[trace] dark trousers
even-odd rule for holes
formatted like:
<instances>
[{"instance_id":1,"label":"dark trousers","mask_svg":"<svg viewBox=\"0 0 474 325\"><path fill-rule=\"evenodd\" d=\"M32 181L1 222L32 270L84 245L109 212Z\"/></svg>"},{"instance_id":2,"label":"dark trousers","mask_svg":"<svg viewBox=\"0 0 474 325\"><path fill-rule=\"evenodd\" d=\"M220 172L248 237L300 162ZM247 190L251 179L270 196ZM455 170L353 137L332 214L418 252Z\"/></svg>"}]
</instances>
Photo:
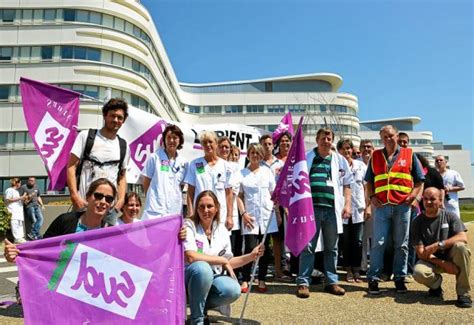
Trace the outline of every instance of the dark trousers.
<instances>
[{"instance_id":1,"label":"dark trousers","mask_svg":"<svg viewBox=\"0 0 474 325\"><path fill-rule=\"evenodd\" d=\"M232 251L234 257L241 256L243 253L243 237L241 233L241 230L233 230L230 236ZM238 268L234 270L234 274L235 273L237 277L238 275L242 270L241 268Z\"/></svg>"},{"instance_id":2,"label":"dark trousers","mask_svg":"<svg viewBox=\"0 0 474 325\"><path fill-rule=\"evenodd\" d=\"M258 267L259 265L258 276L258 281L264 281L267 274L269 260L271 255L269 247L269 236L266 237L265 244L265 251L264 255L260 257ZM260 243L263 238L263 233L258 235L244 235L245 247L245 254L249 253ZM242 281L249 282L251 278L251 274L252 268L253 263L248 263L242 267Z\"/></svg>"},{"instance_id":3,"label":"dark trousers","mask_svg":"<svg viewBox=\"0 0 474 325\"><path fill-rule=\"evenodd\" d=\"M360 268L361 265L362 255L363 231L364 223L359 223L353 224L351 219L349 219L349 223L343 225L343 263L344 267Z\"/></svg>"}]
</instances>

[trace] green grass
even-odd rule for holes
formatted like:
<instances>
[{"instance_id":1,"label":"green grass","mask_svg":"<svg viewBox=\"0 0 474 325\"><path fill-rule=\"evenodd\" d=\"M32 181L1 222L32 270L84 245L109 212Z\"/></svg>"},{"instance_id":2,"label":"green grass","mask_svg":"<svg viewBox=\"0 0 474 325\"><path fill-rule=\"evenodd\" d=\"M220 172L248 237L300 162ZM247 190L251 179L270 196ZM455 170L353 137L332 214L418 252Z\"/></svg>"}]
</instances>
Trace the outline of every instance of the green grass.
<instances>
[{"instance_id":1,"label":"green grass","mask_svg":"<svg viewBox=\"0 0 474 325\"><path fill-rule=\"evenodd\" d=\"M462 221L465 222L474 221L474 204L461 204L460 208L461 216Z\"/></svg>"}]
</instances>

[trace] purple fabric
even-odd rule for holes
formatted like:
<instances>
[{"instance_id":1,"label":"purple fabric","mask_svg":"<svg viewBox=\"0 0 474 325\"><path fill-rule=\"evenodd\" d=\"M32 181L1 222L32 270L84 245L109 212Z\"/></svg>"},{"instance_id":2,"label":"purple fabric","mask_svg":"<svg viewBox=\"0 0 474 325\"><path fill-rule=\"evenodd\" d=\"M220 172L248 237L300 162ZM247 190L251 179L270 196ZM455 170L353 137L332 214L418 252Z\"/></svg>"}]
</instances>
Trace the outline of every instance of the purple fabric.
<instances>
[{"instance_id":1,"label":"purple fabric","mask_svg":"<svg viewBox=\"0 0 474 325\"><path fill-rule=\"evenodd\" d=\"M283 132L288 131L293 137L294 133L292 118L291 112L288 112L282 119L276 129L272 134L272 139L274 144L276 144Z\"/></svg>"},{"instance_id":2,"label":"purple fabric","mask_svg":"<svg viewBox=\"0 0 474 325\"><path fill-rule=\"evenodd\" d=\"M20 253L17 259L21 294L26 324L183 324L185 316L184 261L182 242L178 240L178 233L182 223L182 217L177 215L167 217L89 231L30 242L19 245Z\"/></svg>"},{"instance_id":3,"label":"purple fabric","mask_svg":"<svg viewBox=\"0 0 474 325\"><path fill-rule=\"evenodd\" d=\"M79 93L22 77L20 80L20 88L23 106L23 111L28 130L35 147L46 167L50 181L48 189L50 190L63 189L66 184L66 173L69 156L77 134L75 128L77 127L79 114Z\"/></svg>"},{"instance_id":4,"label":"purple fabric","mask_svg":"<svg viewBox=\"0 0 474 325\"><path fill-rule=\"evenodd\" d=\"M163 132L167 125L167 122L164 120L160 120L140 136L130 143L130 155L133 160L141 171L145 167L146 159L160 147L161 136Z\"/></svg>"},{"instance_id":5,"label":"purple fabric","mask_svg":"<svg viewBox=\"0 0 474 325\"><path fill-rule=\"evenodd\" d=\"M285 244L294 255L298 256L304 248L316 233L316 228L308 169L305 154L304 139L301 128L302 122L301 118L295 137L285 164L280 174L273 196L281 206L288 208L288 214L287 227L285 237Z\"/></svg>"}]
</instances>

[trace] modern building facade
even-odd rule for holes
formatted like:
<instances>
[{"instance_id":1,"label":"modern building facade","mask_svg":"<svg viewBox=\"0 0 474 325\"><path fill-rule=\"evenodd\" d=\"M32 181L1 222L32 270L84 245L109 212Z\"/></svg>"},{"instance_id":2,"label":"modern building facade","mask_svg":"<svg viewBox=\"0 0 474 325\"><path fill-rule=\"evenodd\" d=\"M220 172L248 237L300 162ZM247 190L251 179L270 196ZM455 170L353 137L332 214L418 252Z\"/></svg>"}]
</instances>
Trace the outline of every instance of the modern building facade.
<instances>
[{"instance_id":1,"label":"modern building facade","mask_svg":"<svg viewBox=\"0 0 474 325\"><path fill-rule=\"evenodd\" d=\"M50 0L3 0L0 5L0 111L2 117L0 124L0 193L9 186L9 178L13 176L27 177L31 175L37 177L40 187L46 189L47 180L45 168L35 151L24 120L19 89L19 80L22 76L68 88L82 93L89 97L81 99L79 129L102 126L101 101L111 97L122 97L134 106L167 119L191 123L235 123L251 125L272 131L286 112L292 111L295 125L301 116L305 116L305 132L308 141L314 143L314 134L321 125L332 126L337 135L351 137L357 144L359 126L357 98L351 94L338 92L343 80L337 74L324 73L208 84L187 84L178 82L150 14L139 1L123 0L54 1Z\"/></svg>"}]
</instances>

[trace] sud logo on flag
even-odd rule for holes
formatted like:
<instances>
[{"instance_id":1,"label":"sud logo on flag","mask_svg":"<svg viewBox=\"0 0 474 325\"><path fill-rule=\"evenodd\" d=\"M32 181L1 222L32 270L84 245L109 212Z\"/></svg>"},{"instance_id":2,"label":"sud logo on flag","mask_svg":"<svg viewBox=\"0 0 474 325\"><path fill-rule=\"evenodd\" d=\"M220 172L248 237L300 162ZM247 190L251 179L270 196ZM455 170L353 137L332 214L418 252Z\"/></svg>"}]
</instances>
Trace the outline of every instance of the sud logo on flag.
<instances>
[{"instance_id":1,"label":"sud logo on flag","mask_svg":"<svg viewBox=\"0 0 474 325\"><path fill-rule=\"evenodd\" d=\"M153 273L152 272L82 244L67 243L67 247L61 254L61 258L48 286L49 289L61 294L94 306L134 320Z\"/></svg>"}]
</instances>

